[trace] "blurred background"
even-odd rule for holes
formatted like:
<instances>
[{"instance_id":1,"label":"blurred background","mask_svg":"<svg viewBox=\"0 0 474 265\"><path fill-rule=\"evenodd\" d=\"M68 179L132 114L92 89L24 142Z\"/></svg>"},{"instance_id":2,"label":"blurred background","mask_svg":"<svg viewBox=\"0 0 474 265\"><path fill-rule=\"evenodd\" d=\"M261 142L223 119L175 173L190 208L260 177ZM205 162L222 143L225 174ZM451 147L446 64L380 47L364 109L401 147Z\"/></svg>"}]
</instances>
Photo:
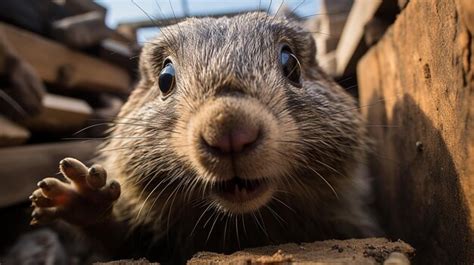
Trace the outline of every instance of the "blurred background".
<instances>
[{"instance_id":1,"label":"blurred background","mask_svg":"<svg viewBox=\"0 0 474 265\"><path fill-rule=\"evenodd\" d=\"M267 0L258 1L254 0L246 0L238 1L226 0L222 1L216 0L174 0L170 1L164 0L136 0L135 3L141 7L139 8L129 0L96 0L95 2L107 8L106 24L110 27L115 28L123 22L140 21L145 21L149 19L145 16L144 11L154 18L171 18L174 16L180 17L187 16L198 16L239 12L254 10L267 10L271 13L275 13L282 4L293 9L296 14L301 17L308 17L316 14L320 8L320 0L284 0L286 1L277 0L273 1ZM159 30L155 28L152 27L148 28L142 28L138 30L138 41L142 42L156 35Z\"/></svg>"},{"instance_id":2,"label":"blurred background","mask_svg":"<svg viewBox=\"0 0 474 265\"><path fill-rule=\"evenodd\" d=\"M160 28L177 23L189 16L233 16L242 12L259 11L286 16L296 20L313 36L317 47L316 59L320 67L359 102L358 109L367 121L367 129L374 142L367 163L374 190L374 209L388 238L392 240L402 239L416 248L415 264L473 264L474 258L474 118L474 36L474 1L470 0L238 0L0 0L0 264L15 264L12 260L28 257L32 264L87 264L93 257L94 249L88 244L79 249L71 247L77 239L57 223L53 226L29 226L31 211L28 197L36 188L36 183L47 176L59 177L58 162L65 157L74 157L90 165L97 147L107 135L106 130L137 82L137 62L142 44L160 33Z\"/></svg>"},{"instance_id":3,"label":"blurred background","mask_svg":"<svg viewBox=\"0 0 474 265\"><path fill-rule=\"evenodd\" d=\"M65 157L74 157L86 163L93 159L96 148L105 136L110 121L114 119L138 79L137 67L138 57L143 43L160 33L160 28L174 24L190 16L233 16L243 12L260 11L290 17L298 21L314 36L318 48L317 59L322 68L350 93L358 97L356 70L356 64L369 47L375 43L395 19L405 1L301 0L242 0L238 1L194 0L1 0L0 5L0 180L0 257L13 253L11 247L15 241L21 240L20 235L33 229L29 226L30 214L28 197L35 188L37 182L47 176L61 177L57 171L59 161ZM46 235L46 240L55 240Z\"/></svg>"}]
</instances>

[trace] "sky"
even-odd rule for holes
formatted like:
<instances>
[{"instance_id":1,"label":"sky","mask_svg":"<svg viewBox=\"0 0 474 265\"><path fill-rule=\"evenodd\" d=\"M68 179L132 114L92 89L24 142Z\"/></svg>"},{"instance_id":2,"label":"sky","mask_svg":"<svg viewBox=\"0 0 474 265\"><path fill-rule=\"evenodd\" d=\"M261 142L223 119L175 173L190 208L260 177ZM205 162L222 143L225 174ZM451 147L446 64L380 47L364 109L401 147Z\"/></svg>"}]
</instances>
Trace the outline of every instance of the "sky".
<instances>
[{"instance_id":1,"label":"sky","mask_svg":"<svg viewBox=\"0 0 474 265\"><path fill-rule=\"evenodd\" d=\"M146 13L151 17L157 18L178 16L183 16L184 14L182 2L187 2L190 15L203 14L211 14L215 13L254 9L258 9L259 4L261 8L268 9L273 13L277 11L282 2L292 8L296 8L295 12L302 16L308 16L316 14L318 12L320 0L225 0L132 0L96 0L94 1L106 7L108 10L106 21L109 26L113 28L120 22L127 22L148 19ZM151 38L159 32L158 29L152 28L139 30L138 34L139 42L143 42Z\"/></svg>"}]
</instances>

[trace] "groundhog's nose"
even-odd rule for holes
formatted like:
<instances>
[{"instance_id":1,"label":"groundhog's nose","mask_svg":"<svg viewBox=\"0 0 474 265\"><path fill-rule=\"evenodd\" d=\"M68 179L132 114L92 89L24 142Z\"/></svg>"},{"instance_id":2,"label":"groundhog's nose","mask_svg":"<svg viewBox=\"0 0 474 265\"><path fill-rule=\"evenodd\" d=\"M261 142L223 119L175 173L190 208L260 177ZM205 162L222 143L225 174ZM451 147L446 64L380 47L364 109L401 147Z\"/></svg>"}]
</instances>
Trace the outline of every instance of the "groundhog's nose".
<instances>
[{"instance_id":1,"label":"groundhog's nose","mask_svg":"<svg viewBox=\"0 0 474 265\"><path fill-rule=\"evenodd\" d=\"M249 150L255 147L259 137L260 131L258 127L246 125L247 126L236 126L225 132L220 135L204 134L202 136L205 144L209 148L222 154L239 153L244 151Z\"/></svg>"}]
</instances>

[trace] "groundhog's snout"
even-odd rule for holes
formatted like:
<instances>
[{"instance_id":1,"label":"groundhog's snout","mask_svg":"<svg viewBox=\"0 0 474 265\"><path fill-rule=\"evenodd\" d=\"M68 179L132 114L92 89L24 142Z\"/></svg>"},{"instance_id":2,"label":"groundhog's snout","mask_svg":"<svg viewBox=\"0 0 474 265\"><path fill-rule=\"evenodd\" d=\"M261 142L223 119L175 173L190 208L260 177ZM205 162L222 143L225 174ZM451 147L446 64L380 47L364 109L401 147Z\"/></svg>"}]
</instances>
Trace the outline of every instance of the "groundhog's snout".
<instances>
[{"instance_id":1,"label":"groundhog's snout","mask_svg":"<svg viewBox=\"0 0 474 265\"><path fill-rule=\"evenodd\" d=\"M291 154L296 151L291 145L298 137L298 131L291 117L283 115L274 105L270 106L258 98L243 94L234 94L213 97L202 102L199 107L191 112L186 120L185 126L180 126L174 139L176 150L182 157L187 158L197 177L208 190L210 197L223 209L236 213L245 213L255 211L267 203L272 197L277 188L278 184L287 174L291 168Z\"/></svg>"},{"instance_id":2,"label":"groundhog's snout","mask_svg":"<svg viewBox=\"0 0 474 265\"><path fill-rule=\"evenodd\" d=\"M203 176L208 176L215 181L224 180L237 176L250 179L269 175L260 169L266 168L265 162L272 157L269 150L276 150L271 137L277 131L275 119L269 111L256 99L248 97L225 96L215 98L203 104L196 113L192 115L187 132L187 140L190 150L186 155L192 160L194 165Z\"/></svg>"},{"instance_id":3,"label":"groundhog's snout","mask_svg":"<svg viewBox=\"0 0 474 265\"><path fill-rule=\"evenodd\" d=\"M209 120L201 132L202 142L203 146L210 152L219 155L237 155L243 152L249 151L256 147L261 133L259 126L250 122L245 121L245 119L251 119L251 117L247 117L245 113L233 113L230 115L219 114L217 118L220 122L215 122L215 119ZM229 117L222 117L225 116L237 116L237 118Z\"/></svg>"}]
</instances>

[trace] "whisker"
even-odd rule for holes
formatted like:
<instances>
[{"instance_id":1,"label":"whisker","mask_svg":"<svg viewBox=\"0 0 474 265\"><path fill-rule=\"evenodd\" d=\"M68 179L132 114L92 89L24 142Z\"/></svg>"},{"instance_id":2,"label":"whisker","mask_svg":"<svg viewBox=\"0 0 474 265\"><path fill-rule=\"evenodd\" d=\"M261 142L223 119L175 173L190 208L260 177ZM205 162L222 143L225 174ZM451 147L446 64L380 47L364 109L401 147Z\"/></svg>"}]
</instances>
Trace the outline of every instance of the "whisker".
<instances>
[{"instance_id":1,"label":"whisker","mask_svg":"<svg viewBox=\"0 0 474 265\"><path fill-rule=\"evenodd\" d=\"M336 35L329 33L318 31L311 31L305 30L304 32L308 33L319 34L331 37L338 37L338 35Z\"/></svg>"},{"instance_id":2,"label":"whisker","mask_svg":"<svg viewBox=\"0 0 474 265\"><path fill-rule=\"evenodd\" d=\"M245 219L243 214L239 215L241 216L242 223L244 231L244 233L247 237L247 232L245 223Z\"/></svg>"},{"instance_id":3,"label":"whisker","mask_svg":"<svg viewBox=\"0 0 474 265\"><path fill-rule=\"evenodd\" d=\"M171 211L172 211L174 202L177 196L177 193L176 193L180 188L182 185L180 184L184 183L182 181L168 198L163 206L164 209L167 203L170 198L170 197L174 197L173 198L169 207L168 206L169 211L168 209L167 226L167 231L171 230L170 229L170 227Z\"/></svg>"},{"instance_id":4,"label":"whisker","mask_svg":"<svg viewBox=\"0 0 474 265\"><path fill-rule=\"evenodd\" d=\"M395 125L391 125L377 124L367 124L366 127L376 127L391 128L397 128L400 126Z\"/></svg>"},{"instance_id":5,"label":"whisker","mask_svg":"<svg viewBox=\"0 0 474 265\"><path fill-rule=\"evenodd\" d=\"M306 0L304 0L300 2L296 7L291 10L291 13L293 13L304 3L305 3Z\"/></svg>"},{"instance_id":6,"label":"whisker","mask_svg":"<svg viewBox=\"0 0 474 265\"><path fill-rule=\"evenodd\" d=\"M333 167L317 159L312 160L330 169L341 176L345 178L346 178L346 175L342 174L341 172L337 170Z\"/></svg>"},{"instance_id":7,"label":"whisker","mask_svg":"<svg viewBox=\"0 0 474 265\"><path fill-rule=\"evenodd\" d=\"M229 215L225 214L227 215L225 215L226 219L224 227L223 240L223 248L225 248L226 239L227 233L227 227L229 219Z\"/></svg>"},{"instance_id":8,"label":"whisker","mask_svg":"<svg viewBox=\"0 0 474 265\"><path fill-rule=\"evenodd\" d=\"M281 204L287 208L294 213L296 213L296 211L285 203L279 199L275 196L271 199L273 199Z\"/></svg>"},{"instance_id":9,"label":"whisker","mask_svg":"<svg viewBox=\"0 0 474 265\"><path fill-rule=\"evenodd\" d=\"M269 211L275 218L279 224L283 227L284 227L283 223L282 223L283 221L286 225L287 224L285 220L273 210L270 206L266 205L264 205L265 208L269 210Z\"/></svg>"},{"instance_id":10,"label":"whisker","mask_svg":"<svg viewBox=\"0 0 474 265\"><path fill-rule=\"evenodd\" d=\"M262 225L260 223L258 219L255 214L255 213L252 212L251 215L253 216L254 220L255 221L257 225L265 235L268 239L269 238L269 234L268 236L266 229L264 229Z\"/></svg>"},{"instance_id":11,"label":"whisker","mask_svg":"<svg viewBox=\"0 0 474 265\"><path fill-rule=\"evenodd\" d=\"M382 103L383 102L388 100L387 98L383 98L381 99L375 101L375 102L365 105L356 107L343 110L338 112L332 113L330 114L337 114L342 113L348 111L362 109L362 108L375 106ZM399 95L402 93L397 94Z\"/></svg>"},{"instance_id":12,"label":"whisker","mask_svg":"<svg viewBox=\"0 0 474 265\"><path fill-rule=\"evenodd\" d=\"M138 219L141 213L141 212L147 201L158 188L160 185L159 183L158 185L153 188L153 189L145 199L137 214L136 220L137 219ZM153 203L151 207L149 208L153 208L154 202L156 202L161 195L176 179L174 179L168 183L160 192L155 198Z\"/></svg>"},{"instance_id":13,"label":"whisker","mask_svg":"<svg viewBox=\"0 0 474 265\"><path fill-rule=\"evenodd\" d=\"M339 197L336 191L332 185L318 172L308 165L308 168L320 177L330 188L337 199L339 199Z\"/></svg>"},{"instance_id":14,"label":"whisker","mask_svg":"<svg viewBox=\"0 0 474 265\"><path fill-rule=\"evenodd\" d=\"M61 140L98 140L117 139L161 139L158 137L153 137L135 136L109 136L105 137L71 137L61 138Z\"/></svg>"},{"instance_id":15,"label":"whisker","mask_svg":"<svg viewBox=\"0 0 474 265\"><path fill-rule=\"evenodd\" d=\"M239 235L238 220L238 215L235 215L234 221L235 223L235 228L237 240L239 250L240 249L241 249L240 239Z\"/></svg>"},{"instance_id":16,"label":"whisker","mask_svg":"<svg viewBox=\"0 0 474 265\"><path fill-rule=\"evenodd\" d=\"M150 124L146 124L128 123L122 123L110 121L111 122L105 122L94 124L91 125L79 130L71 135L77 135L89 129L105 125L111 126L112 125L119 125L117 124L124 125L128 125L149 128L153 128L155 127L148 125Z\"/></svg>"},{"instance_id":17,"label":"whisker","mask_svg":"<svg viewBox=\"0 0 474 265\"><path fill-rule=\"evenodd\" d=\"M195 230L200 222L200 221L204 216L207 212L208 210L212 209L212 204L208 204L208 205L204 211L202 213L196 222L196 223L193 228L190 234L192 236L194 234Z\"/></svg>"},{"instance_id":18,"label":"whisker","mask_svg":"<svg viewBox=\"0 0 474 265\"><path fill-rule=\"evenodd\" d=\"M215 219L213 223L206 239L206 245L211 235L217 221L221 213L216 211L217 215L215 218Z\"/></svg>"},{"instance_id":19,"label":"whisker","mask_svg":"<svg viewBox=\"0 0 474 265\"><path fill-rule=\"evenodd\" d=\"M277 17L278 14L281 9L281 8L284 4L285 0L282 0L276 12L275 13L275 14L272 19L272 20L276 18L274 17Z\"/></svg>"},{"instance_id":20,"label":"whisker","mask_svg":"<svg viewBox=\"0 0 474 265\"><path fill-rule=\"evenodd\" d=\"M24 108L22 107L12 98L5 92L2 90L0 90L0 98L2 98L13 108L22 116L24 117L28 117L28 115Z\"/></svg>"},{"instance_id":21,"label":"whisker","mask_svg":"<svg viewBox=\"0 0 474 265\"><path fill-rule=\"evenodd\" d=\"M150 21L156 28L160 28L160 32L164 35L163 36L168 43L171 43L168 38L168 37L164 32L161 27L157 24L156 23L153 17L152 17L140 6L134 1L136 0L131 0L133 4L141 10Z\"/></svg>"},{"instance_id":22,"label":"whisker","mask_svg":"<svg viewBox=\"0 0 474 265\"><path fill-rule=\"evenodd\" d=\"M342 11L338 12L333 12L321 13L317 13L309 15L302 16L299 18L304 19L315 16L326 15L330 16L335 15L343 15L349 13L346 11Z\"/></svg>"}]
</instances>

